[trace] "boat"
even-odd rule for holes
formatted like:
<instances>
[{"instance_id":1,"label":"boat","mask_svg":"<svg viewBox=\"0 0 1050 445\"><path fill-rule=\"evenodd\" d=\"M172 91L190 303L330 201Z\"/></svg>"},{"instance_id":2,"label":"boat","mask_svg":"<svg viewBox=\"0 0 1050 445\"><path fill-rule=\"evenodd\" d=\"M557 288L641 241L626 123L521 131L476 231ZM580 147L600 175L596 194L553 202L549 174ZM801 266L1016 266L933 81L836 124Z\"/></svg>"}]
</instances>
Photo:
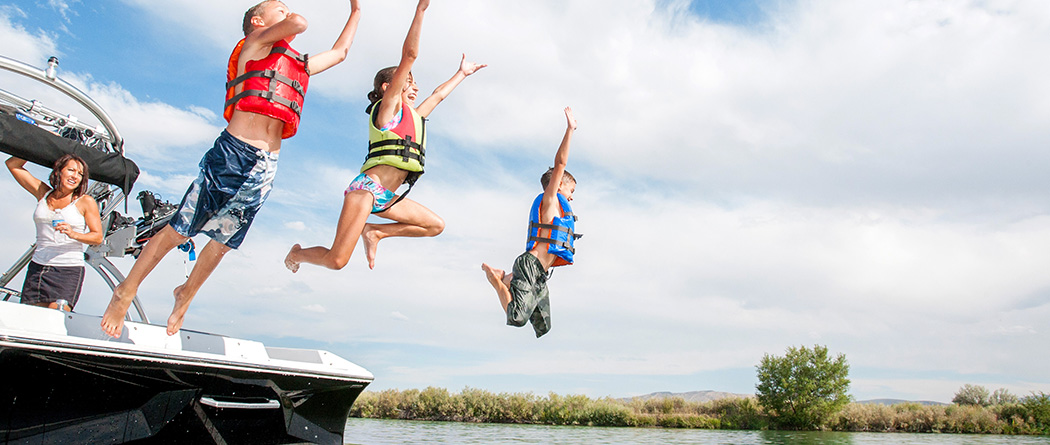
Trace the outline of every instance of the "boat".
<instances>
[{"instance_id":1,"label":"boat","mask_svg":"<svg viewBox=\"0 0 1050 445\"><path fill-rule=\"evenodd\" d=\"M100 329L101 316L19 304L19 291L6 286L28 263L34 250L31 246L0 279L0 444L101 443L164 443L269 444L302 443L342 444L347 417L356 398L375 377L367 370L329 351L266 346L261 342L184 329L168 337L165 326L151 324L137 296L120 338L111 338ZM96 126L0 88L0 151L49 167L62 153L77 153L89 163L91 178L89 193L98 201L105 235L103 244L87 248L84 259L113 289L125 276L108 258L138 255L145 243L172 217L176 206L158 200L152 192L142 191L136 195L144 215L136 219L118 213L132 189L140 170L124 153L124 141L112 119L95 101L57 75L58 60L52 57L44 70L0 55L1 69L40 81L78 102L100 122ZM192 249L192 240L181 248Z\"/></svg>"}]
</instances>

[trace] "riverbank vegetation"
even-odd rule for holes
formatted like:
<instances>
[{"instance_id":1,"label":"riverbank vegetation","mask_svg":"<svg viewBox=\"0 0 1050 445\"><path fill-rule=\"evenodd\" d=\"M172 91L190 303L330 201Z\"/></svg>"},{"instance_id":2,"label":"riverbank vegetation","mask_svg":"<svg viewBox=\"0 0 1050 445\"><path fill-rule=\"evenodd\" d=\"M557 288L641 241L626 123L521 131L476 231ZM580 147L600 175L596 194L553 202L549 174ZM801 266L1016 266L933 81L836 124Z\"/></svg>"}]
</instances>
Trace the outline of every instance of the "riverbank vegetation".
<instances>
[{"instance_id":1,"label":"riverbank vegetation","mask_svg":"<svg viewBox=\"0 0 1050 445\"><path fill-rule=\"evenodd\" d=\"M705 402L688 402L681 398L621 399L605 398L594 400L582 395L561 396L553 393L543 398L530 393L496 394L471 387L455 394L441 388L363 392L349 414L354 417L472 422L640 427L694 428L751 430L766 429L821 430L868 432L1026 434L1050 435L1050 394L1038 393L1020 399L1002 388L990 394L984 387L966 384L957 392L951 405L924 405L916 403L902 403L893 405L852 403L849 394L849 366L843 354L832 356L826 347L816 345L811 349L805 346L789 348L784 356L765 355L757 367L756 397L729 398Z\"/></svg>"},{"instance_id":2,"label":"riverbank vegetation","mask_svg":"<svg viewBox=\"0 0 1050 445\"><path fill-rule=\"evenodd\" d=\"M445 389L431 387L423 390L390 390L362 393L349 414L353 417L472 422L638 427L693 428L751 430L776 428L767 411L753 398L730 398L707 402L688 402L679 397L643 400L593 399L580 395L564 396L552 393L543 398L530 393L494 393L469 387L456 394ZM859 432L973 433L992 434L1050 434L1050 394L1037 393L1008 403L982 405L978 404L927 405L908 403L889 405L849 403L811 429Z\"/></svg>"}]
</instances>

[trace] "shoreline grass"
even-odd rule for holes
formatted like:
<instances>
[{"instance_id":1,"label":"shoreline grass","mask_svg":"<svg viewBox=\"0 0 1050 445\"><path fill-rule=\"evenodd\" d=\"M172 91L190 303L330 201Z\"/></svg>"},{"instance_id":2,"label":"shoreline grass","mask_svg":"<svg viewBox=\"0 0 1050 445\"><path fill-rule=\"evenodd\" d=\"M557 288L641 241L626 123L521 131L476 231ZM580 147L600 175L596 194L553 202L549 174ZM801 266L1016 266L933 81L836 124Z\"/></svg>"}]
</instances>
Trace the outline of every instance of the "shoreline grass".
<instances>
[{"instance_id":1,"label":"shoreline grass","mask_svg":"<svg viewBox=\"0 0 1050 445\"><path fill-rule=\"evenodd\" d=\"M707 402L688 402L679 397L643 400L625 400L609 398L592 399L581 395L564 396L553 393L543 397L530 393L496 393L468 387L456 394L442 388L429 387L424 389L364 391L350 410L350 417L392 419L560 425L756 430L771 429L771 421L755 398L730 398ZM1018 402L987 406L963 405L930 406L913 403L886 405L850 403L821 426L820 430L852 432L885 432L1050 435L1050 394L1035 394Z\"/></svg>"}]
</instances>

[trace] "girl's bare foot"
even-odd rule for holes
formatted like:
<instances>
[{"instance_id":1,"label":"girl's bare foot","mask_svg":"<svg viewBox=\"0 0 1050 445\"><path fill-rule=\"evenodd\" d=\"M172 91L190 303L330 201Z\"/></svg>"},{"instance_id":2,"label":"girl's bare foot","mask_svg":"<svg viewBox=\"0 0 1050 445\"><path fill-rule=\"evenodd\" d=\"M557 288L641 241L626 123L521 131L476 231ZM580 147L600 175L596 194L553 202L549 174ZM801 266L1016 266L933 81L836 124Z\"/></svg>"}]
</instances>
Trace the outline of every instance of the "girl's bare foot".
<instances>
[{"instance_id":1,"label":"girl's bare foot","mask_svg":"<svg viewBox=\"0 0 1050 445\"><path fill-rule=\"evenodd\" d=\"M366 229L362 233L361 237L365 247L368 264L370 269L374 269L375 257L376 257L377 247L379 240L376 230L369 229L366 224Z\"/></svg>"}]
</instances>

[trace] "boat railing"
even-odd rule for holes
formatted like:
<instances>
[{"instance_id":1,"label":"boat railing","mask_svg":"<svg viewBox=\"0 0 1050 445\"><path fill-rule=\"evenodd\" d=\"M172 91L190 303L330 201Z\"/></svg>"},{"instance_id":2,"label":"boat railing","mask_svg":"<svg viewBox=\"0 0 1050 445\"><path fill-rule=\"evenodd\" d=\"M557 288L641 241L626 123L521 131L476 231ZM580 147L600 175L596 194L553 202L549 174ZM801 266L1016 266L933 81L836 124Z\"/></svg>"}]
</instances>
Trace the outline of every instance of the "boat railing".
<instances>
[{"instance_id":1,"label":"boat railing","mask_svg":"<svg viewBox=\"0 0 1050 445\"><path fill-rule=\"evenodd\" d=\"M10 58L0 56L0 68L12 72L34 79L52 87L78 102L94 115L104 128L91 127L80 122L74 117L68 114L64 115L46 107L34 100L26 100L8 92L0 90L0 98L28 111L43 116L58 127L67 127L76 129L93 137L98 134L110 143L114 151L123 154L124 141L111 118L105 110L91 98L74 86L57 76L58 59L54 56L48 59L48 68L40 69Z\"/></svg>"}]
</instances>

